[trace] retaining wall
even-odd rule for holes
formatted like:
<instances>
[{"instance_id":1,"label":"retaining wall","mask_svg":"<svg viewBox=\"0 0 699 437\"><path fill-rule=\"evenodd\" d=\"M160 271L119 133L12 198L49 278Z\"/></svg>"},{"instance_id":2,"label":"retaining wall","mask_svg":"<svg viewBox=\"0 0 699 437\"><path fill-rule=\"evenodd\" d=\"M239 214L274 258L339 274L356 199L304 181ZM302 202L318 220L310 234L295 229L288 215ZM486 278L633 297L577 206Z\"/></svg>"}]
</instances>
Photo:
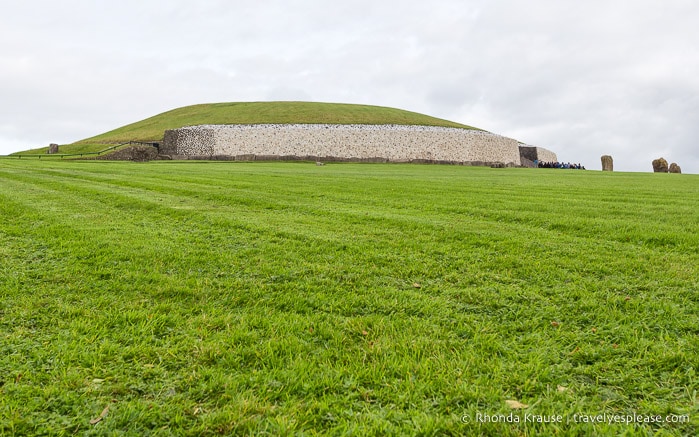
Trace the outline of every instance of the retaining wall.
<instances>
[{"instance_id":1,"label":"retaining wall","mask_svg":"<svg viewBox=\"0 0 699 437\"><path fill-rule=\"evenodd\" d=\"M558 160L557 155L553 152L544 148L538 147L536 147L537 154L538 158L539 161L548 162L557 162Z\"/></svg>"},{"instance_id":2,"label":"retaining wall","mask_svg":"<svg viewBox=\"0 0 699 437\"><path fill-rule=\"evenodd\" d=\"M516 140L479 130L424 126L378 125L270 124L254 125L201 125L166 131L160 154L170 155L174 158L225 159L295 159L379 161L400 162L436 162L520 165L519 144Z\"/></svg>"},{"instance_id":3,"label":"retaining wall","mask_svg":"<svg viewBox=\"0 0 699 437\"><path fill-rule=\"evenodd\" d=\"M520 149L521 165L527 167L535 167L535 161L550 162L557 162L557 155L553 152L547 149L539 147L520 144L519 149Z\"/></svg>"}]
</instances>

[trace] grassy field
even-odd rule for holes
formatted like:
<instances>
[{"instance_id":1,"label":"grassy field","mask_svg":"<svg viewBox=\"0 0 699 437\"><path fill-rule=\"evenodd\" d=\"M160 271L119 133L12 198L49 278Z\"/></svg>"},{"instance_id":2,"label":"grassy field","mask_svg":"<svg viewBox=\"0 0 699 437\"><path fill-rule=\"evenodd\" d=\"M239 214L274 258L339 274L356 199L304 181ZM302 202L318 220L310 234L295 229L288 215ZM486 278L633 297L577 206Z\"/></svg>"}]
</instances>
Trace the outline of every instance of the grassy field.
<instances>
[{"instance_id":1,"label":"grassy field","mask_svg":"<svg viewBox=\"0 0 699 437\"><path fill-rule=\"evenodd\" d=\"M450 166L357 164L157 162L148 163L2 160L0 169L0 435L504 435L698 435L699 429L698 375L699 351L699 177L691 175L610 173L537 169L498 169ZM590 423L627 419L654 423Z\"/></svg>"},{"instance_id":2,"label":"grassy field","mask_svg":"<svg viewBox=\"0 0 699 437\"><path fill-rule=\"evenodd\" d=\"M367 105L309 102L233 102L229 103L200 104L179 108L61 147L61 153L73 153L96 152L104 149L110 145L132 141L159 141L163 139L164 131L192 125L209 124L286 124L290 123L313 124L387 124L441 126L474 129L473 127L413 112L393 108ZM45 154L49 147L45 147L18 153L27 154Z\"/></svg>"}]
</instances>

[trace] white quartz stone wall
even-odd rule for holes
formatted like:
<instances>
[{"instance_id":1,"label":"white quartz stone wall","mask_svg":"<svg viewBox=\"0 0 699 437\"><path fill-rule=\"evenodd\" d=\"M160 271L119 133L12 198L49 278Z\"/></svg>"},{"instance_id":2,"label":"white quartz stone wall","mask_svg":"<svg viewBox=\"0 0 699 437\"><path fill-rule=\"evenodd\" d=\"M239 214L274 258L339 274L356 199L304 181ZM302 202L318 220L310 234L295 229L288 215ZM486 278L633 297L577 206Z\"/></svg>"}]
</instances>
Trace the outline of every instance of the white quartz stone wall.
<instances>
[{"instance_id":1,"label":"white quartz stone wall","mask_svg":"<svg viewBox=\"0 0 699 437\"><path fill-rule=\"evenodd\" d=\"M166 132L163 148L166 154L202 157L211 156L245 156L306 157L367 160L379 158L397 162L418 160L435 161L519 164L520 160L518 142L513 139L478 130L424 126L378 125L263 124L259 125L205 125L188 127Z\"/></svg>"},{"instance_id":2,"label":"white quartz stone wall","mask_svg":"<svg viewBox=\"0 0 699 437\"><path fill-rule=\"evenodd\" d=\"M544 162L557 162L557 155L553 152L547 149L539 147L536 147L537 157L538 155L538 160Z\"/></svg>"}]
</instances>

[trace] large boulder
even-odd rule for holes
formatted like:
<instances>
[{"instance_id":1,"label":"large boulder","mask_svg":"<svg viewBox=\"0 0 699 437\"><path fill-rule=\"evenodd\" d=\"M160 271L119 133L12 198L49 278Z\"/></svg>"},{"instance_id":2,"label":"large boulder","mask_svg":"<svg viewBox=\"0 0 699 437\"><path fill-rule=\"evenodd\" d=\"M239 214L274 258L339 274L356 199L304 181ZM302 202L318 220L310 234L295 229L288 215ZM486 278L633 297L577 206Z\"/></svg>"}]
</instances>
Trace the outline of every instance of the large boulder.
<instances>
[{"instance_id":1,"label":"large boulder","mask_svg":"<svg viewBox=\"0 0 699 437\"><path fill-rule=\"evenodd\" d=\"M669 167L669 172L672 173L681 173L681 169L679 165L675 163L671 163Z\"/></svg>"},{"instance_id":2,"label":"large boulder","mask_svg":"<svg viewBox=\"0 0 699 437\"><path fill-rule=\"evenodd\" d=\"M667 173L668 171L668 165L667 161L663 158L661 156L661 158L653 160L652 162L653 170L654 172Z\"/></svg>"},{"instance_id":3,"label":"large boulder","mask_svg":"<svg viewBox=\"0 0 699 437\"><path fill-rule=\"evenodd\" d=\"M611 156L609 155L603 155L602 157L601 155L602 169L604 171L613 171L613 160Z\"/></svg>"},{"instance_id":4,"label":"large boulder","mask_svg":"<svg viewBox=\"0 0 699 437\"><path fill-rule=\"evenodd\" d=\"M57 154L59 150L59 145L54 143L51 143L49 146L48 154Z\"/></svg>"}]
</instances>

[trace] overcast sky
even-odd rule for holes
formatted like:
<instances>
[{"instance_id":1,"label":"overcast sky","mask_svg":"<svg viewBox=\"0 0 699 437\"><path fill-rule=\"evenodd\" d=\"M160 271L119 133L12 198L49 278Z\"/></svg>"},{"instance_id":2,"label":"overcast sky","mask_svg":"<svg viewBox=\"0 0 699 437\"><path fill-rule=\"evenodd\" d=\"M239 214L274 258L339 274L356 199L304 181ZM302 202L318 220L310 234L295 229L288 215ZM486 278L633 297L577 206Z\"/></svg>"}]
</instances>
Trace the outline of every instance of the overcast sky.
<instances>
[{"instance_id":1,"label":"overcast sky","mask_svg":"<svg viewBox=\"0 0 699 437\"><path fill-rule=\"evenodd\" d=\"M556 151L560 161L580 162L591 169L601 169L600 155L611 154L617 171L652 171L651 161L661 156L680 165L684 173L699 173L699 2L692 0L527 0L346 0L339 2L312 0L196 0L0 0L0 155L55 143L70 143L180 106L210 102L296 100L370 104L410 110L466 124Z\"/></svg>"}]
</instances>

